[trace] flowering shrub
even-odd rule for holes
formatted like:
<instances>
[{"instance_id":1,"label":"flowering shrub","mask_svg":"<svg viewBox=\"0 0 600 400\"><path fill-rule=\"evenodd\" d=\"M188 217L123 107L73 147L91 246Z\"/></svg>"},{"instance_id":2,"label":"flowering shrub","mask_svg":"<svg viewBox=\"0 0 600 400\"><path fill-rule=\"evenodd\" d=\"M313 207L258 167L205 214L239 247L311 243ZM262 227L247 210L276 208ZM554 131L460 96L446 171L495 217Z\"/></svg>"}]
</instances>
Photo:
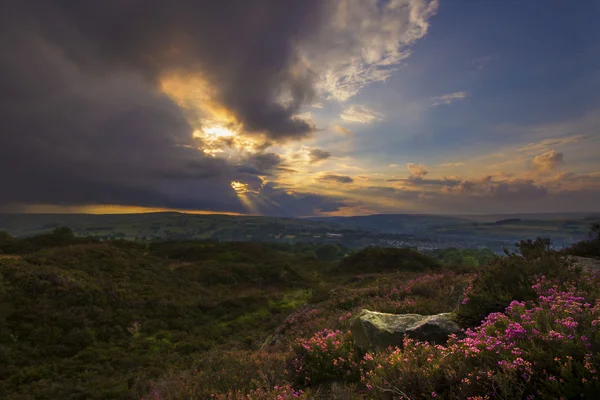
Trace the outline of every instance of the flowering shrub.
<instances>
[{"instance_id":1,"label":"flowering shrub","mask_svg":"<svg viewBox=\"0 0 600 400\"><path fill-rule=\"evenodd\" d=\"M349 381L359 380L360 370L350 332L335 331L326 329L317 333L309 339L299 338L292 347L293 355L289 362L290 373L298 383L308 385L338 379Z\"/></svg>"},{"instance_id":2,"label":"flowering shrub","mask_svg":"<svg viewBox=\"0 0 600 400\"><path fill-rule=\"evenodd\" d=\"M562 258L559 253L549 249L550 241L543 239L538 239L534 241L522 241L517 245L519 250L515 253L508 253L505 257L497 258L487 267L480 269L469 290L458 309L457 315L462 325L473 327L479 325L488 314L496 312L502 312L513 300L524 301L532 301L538 296L531 286L531 278L543 274L552 279L569 281L574 280L581 280L581 269L573 266L570 262Z\"/></svg>"},{"instance_id":3,"label":"flowering shrub","mask_svg":"<svg viewBox=\"0 0 600 400\"><path fill-rule=\"evenodd\" d=\"M446 346L415 342L409 339L405 339L403 348L377 355L366 354L363 364L363 380L368 388L407 398L424 398L441 396L445 398L476 398L483 395L505 398L575 398L583 394L586 398L592 398L600 392L600 300L592 304L586 301L586 295L595 295L578 289L576 282L559 282L540 277L530 287L537 295L537 299L530 302L513 301L504 312L490 314L478 328L466 330L466 338L452 337ZM590 275L584 285L598 287L600 279Z\"/></svg>"},{"instance_id":4,"label":"flowering shrub","mask_svg":"<svg viewBox=\"0 0 600 400\"><path fill-rule=\"evenodd\" d=\"M231 400L244 399L263 400L305 398L358 399L415 399L432 398L455 399L496 399L597 398L600 388L600 274L584 273L551 249L548 239L520 242L518 252L493 260L492 265L467 273L443 270L424 275L403 271L349 281L342 287L333 291L319 303L298 310L286 319L268 342L271 350L219 352L205 359L194 373L182 374L157 383L150 390L146 400L207 399ZM452 335L445 346L405 338L400 348L391 348L379 353L360 353L355 350L351 333L347 331L353 315L361 308L384 312L430 314L457 311L468 327L460 337Z\"/></svg>"},{"instance_id":5,"label":"flowering shrub","mask_svg":"<svg viewBox=\"0 0 600 400\"><path fill-rule=\"evenodd\" d=\"M295 390L289 385L276 386L265 390L260 388L247 393L237 392L230 392L223 394L218 394L210 397L212 398L210 399L221 400L285 400L306 399L311 398L301 390Z\"/></svg>"},{"instance_id":6,"label":"flowering shrub","mask_svg":"<svg viewBox=\"0 0 600 400\"><path fill-rule=\"evenodd\" d=\"M362 364L362 373L361 380L369 391L381 392L380 394L389 394L396 398L405 398L405 399L433 397L437 395L436 388L442 386L446 378L442 363L446 349L441 346L433 346L428 343L415 341L406 337L403 344L403 350L397 348L387 353L375 354L366 353Z\"/></svg>"},{"instance_id":7,"label":"flowering shrub","mask_svg":"<svg viewBox=\"0 0 600 400\"><path fill-rule=\"evenodd\" d=\"M412 279L403 279L399 276L397 280L386 277L385 281L375 286L357 289L345 289L337 291L327 306L342 310L354 310L365 308L375 311L393 313L408 313L433 314L450 311L462 298L462 291L471 281L471 275L447 272L432 274L422 275Z\"/></svg>"},{"instance_id":8,"label":"flowering shrub","mask_svg":"<svg viewBox=\"0 0 600 400\"><path fill-rule=\"evenodd\" d=\"M193 398L205 398L217 400L286 400L305 399L309 398L305 392L301 390L295 390L288 384L280 386L275 386L271 388L264 389L260 388L246 392L229 390L225 393L210 394L210 396L204 397L190 397ZM149 394L140 400L165 400L170 397L164 397L155 386Z\"/></svg>"},{"instance_id":9,"label":"flowering shrub","mask_svg":"<svg viewBox=\"0 0 600 400\"><path fill-rule=\"evenodd\" d=\"M276 332L280 343L280 347L287 349L291 343L295 342L299 338L309 338L316 332L329 327L336 327L341 322L340 317L344 313L340 311L320 308L303 308L289 315Z\"/></svg>"},{"instance_id":10,"label":"flowering shrub","mask_svg":"<svg viewBox=\"0 0 600 400\"><path fill-rule=\"evenodd\" d=\"M288 377L286 368L287 354L262 351L214 351L205 356L194 370L170 375L154 383L149 395L143 400L203 399L211 398L228 399L265 399L278 398L273 393L287 392L288 396L292 395L287 385ZM293 397L281 397L284 399Z\"/></svg>"}]
</instances>

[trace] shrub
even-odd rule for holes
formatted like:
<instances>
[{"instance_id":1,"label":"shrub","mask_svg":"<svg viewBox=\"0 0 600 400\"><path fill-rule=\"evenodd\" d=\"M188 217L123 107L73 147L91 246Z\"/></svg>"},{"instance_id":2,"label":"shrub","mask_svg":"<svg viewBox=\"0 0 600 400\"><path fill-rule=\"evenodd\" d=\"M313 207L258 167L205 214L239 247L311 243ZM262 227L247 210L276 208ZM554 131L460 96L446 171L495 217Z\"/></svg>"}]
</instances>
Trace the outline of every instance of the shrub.
<instances>
[{"instance_id":1,"label":"shrub","mask_svg":"<svg viewBox=\"0 0 600 400\"><path fill-rule=\"evenodd\" d=\"M458 311L458 319L464 326L476 326L490 313L503 311L512 300L525 301L536 299L536 294L530 284L531 278L543 274L552 279L570 280L580 278L581 268L577 268L572 265L557 252L550 249L551 244L548 239L538 239L534 241L529 240L518 242L518 251L514 253L509 253L504 257L495 259L488 267L480 268Z\"/></svg>"},{"instance_id":2,"label":"shrub","mask_svg":"<svg viewBox=\"0 0 600 400\"><path fill-rule=\"evenodd\" d=\"M600 391L600 320L600 303L597 292L600 276L588 276L586 281L573 282L555 281L541 277L530 286L538 297L530 302L513 301L503 313L493 313L477 328L467 330L465 339L451 338L446 346L435 346L406 339L403 348L377 355L366 354L363 366L363 380L368 388L379 389L386 398L388 394L413 398L429 398L439 396L446 399L480 398L487 395L497 398L533 399L560 398L594 398Z\"/></svg>"},{"instance_id":3,"label":"shrub","mask_svg":"<svg viewBox=\"0 0 600 400\"><path fill-rule=\"evenodd\" d=\"M584 240L574 244L563 251L565 254L584 257L593 257L600 258L600 223L596 223L591 226L588 236L588 240Z\"/></svg>"},{"instance_id":4,"label":"shrub","mask_svg":"<svg viewBox=\"0 0 600 400\"><path fill-rule=\"evenodd\" d=\"M315 251L316 256L321 260L328 261L332 261L341 258L343 255L340 250L339 247L333 244L324 244L317 247Z\"/></svg>"},{"instance_id":5,"label":"shrub","mask_svg":"<svg viewBox=\"0 0 600 400\"><path fill-rule=\"evenodd\" d=\"M424 271L441 268L438 262L414 250L406 248L388 248L368 247L347 257L341 261L336 270L340 272L368 273L371 272L386 272L398 270L407 271Z\"/></svg>"},{"instance_id":6,"label":"shrub","mask_svg":"<svg viewBox=\"0 0 600 400\"><path fill-rule=\"evenodd\" d=\"M393 313L408 313L431 314L454 311L462 299L463 290L467 287L471 279L471 275L463 275L452 272L428 274L412 279L393 279L389 275L376 286L356 289L342 289L335 291L329 303L332 306L344 310L353 310L364 308L374 311Z\"/></svg>"},{"instance_id":7,"label":"shrub","mask_svg":"<svg viewBox=\"0 0 600 400\"><path fill-rule=\"evenodd\" d=\"M351 333L326 329L315 334L309 339L299 338L293 346L293 355L289 362L290 373L298 384L311 385L338 379L349 381L357 381L359 377L359 367Z\"/></svg>"},{"instance_id":8,"label":"shrub","mask_svg":"<svg viewBox=\"0 0 600 400\"><path fill-rule=\"evenodd\" d=\"M287 384L288 379L286 365L287 355L282 353L273 353L265 351L227 351L213 350L205 355L194 370L169 374L162 379L151 384L150 392L142 399L161 399L165 400L214 398L221 399L276 399L278 394L286 398L293 398L294 393L300 395Z\"/></svg>"}]
</instances>

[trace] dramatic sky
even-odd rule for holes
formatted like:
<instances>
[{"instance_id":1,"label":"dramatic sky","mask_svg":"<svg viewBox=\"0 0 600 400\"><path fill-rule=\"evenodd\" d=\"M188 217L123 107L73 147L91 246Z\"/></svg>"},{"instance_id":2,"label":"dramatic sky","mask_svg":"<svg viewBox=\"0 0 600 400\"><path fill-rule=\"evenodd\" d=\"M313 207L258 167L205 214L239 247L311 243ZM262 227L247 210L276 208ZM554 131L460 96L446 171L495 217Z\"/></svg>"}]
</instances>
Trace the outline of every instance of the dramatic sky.
<instances>
[{"instance_id":1,"label":"dramatic sky","mask_svg":"<svg viewBox=\"0 0 600 400\"><path fill-rule=\"evenodd\" d=\"M600 211L600 1L506 0L109 0L98 1L44 0L2 0L0 18L0 211L107 212L171 210L293 216L387 213L491 213Z\"/></svg>"}]
</instances>

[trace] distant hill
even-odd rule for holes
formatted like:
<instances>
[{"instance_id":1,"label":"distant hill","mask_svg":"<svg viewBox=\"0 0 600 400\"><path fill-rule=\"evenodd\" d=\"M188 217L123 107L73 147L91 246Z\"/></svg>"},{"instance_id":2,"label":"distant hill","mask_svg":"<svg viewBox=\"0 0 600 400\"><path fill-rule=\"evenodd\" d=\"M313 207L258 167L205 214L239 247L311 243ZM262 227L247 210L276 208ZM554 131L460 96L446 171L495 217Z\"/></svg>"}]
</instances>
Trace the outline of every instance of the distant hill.
<instances>
[{"instance_id":1,"label":"distant hill","mask_svg":"<svg viewBox=\"0 0 600 400\"><path fill-rule=\"evenodd\" d=\"M91 236L103 239L179 239L260 240L260 241L305 235L307 241L316 236L321 236L336 228L324 222L288 218L253 216L235 216L216 214L189 214L173 212L161 212L159 213L115 214L94 215L90 214L0 214L0 231L5 231L16 237L24 237L52 232L57 226L70 226L77 236Z\"/></svg>"},{"instance_id":2,"label":"distant hill","mask_svg":"<svg viewBox=\"0 0 600 400\"><path fill-rule=\"evenodd\" d=\"M551 238L556 246L563 247L585 238L591 224L600 221L600 214L586 213L468 215L461 216L410 214L379 214L366 216L291 218L256 216L237 216L213 214L189 214L172 212L152 213L100 215L80 214L0 214L0 232L6 232L15 237L25 237L46 234L61 226L69 226L76 236L106 240L125 239L144 243L160 240L190 240L249 241L287 243L333 243L353 248L361 248L372 245L395 247L412 247L421 249L446 248L492 248L498 252L522 239L541 236Z\"/></svg>"},{"instance_id":3,"label":"distant hill","mask_svg":"<svg viewBox=\"0 0 600 400\"><path fill-rule=\"evenodd\" d=\"M370 230L391 233L408 234L425 231L435 227L471 222L469 219L462 217L435 215L399 214L374 214L376 215L341 217L319 217L307 218L307 220L324 222L347 228Z\"/></svg>"}]
</instances>

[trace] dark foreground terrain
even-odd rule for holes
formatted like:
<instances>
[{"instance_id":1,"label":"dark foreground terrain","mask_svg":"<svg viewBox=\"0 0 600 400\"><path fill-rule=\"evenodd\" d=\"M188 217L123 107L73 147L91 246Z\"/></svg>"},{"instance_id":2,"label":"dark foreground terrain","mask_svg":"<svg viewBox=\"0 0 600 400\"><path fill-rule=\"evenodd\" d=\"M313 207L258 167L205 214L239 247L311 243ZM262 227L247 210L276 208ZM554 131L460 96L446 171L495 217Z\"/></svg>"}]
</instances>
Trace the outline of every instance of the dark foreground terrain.
<instances>
[{"instance_id":1,"label":"dark foreground terrain","mask_svg":"<svg viewBox=\"0 0 600 400\"><path fill-rule=\"evenodd\" d=\"M76 237L69 228L56 228L53 233L20 239L0 233L0 397L8 399L267 399L306 398L349 399L448 398L539 398L594 399L600 392L600 276L575 265L566 256L570 254L592 259L600 257L600 227L594 226L589 239L562 251L553 251L548 240L520 241L517 252L500 257L481 251L439 250L427 256L410 249L367 248L358 252L330 245L166 241L149 243ZM356 348L348 324L362 308L395 314L414 313L426 315L451 311L467 335L450 339L444 346L406 340L402 347L370 353Z\"/></svg>"}]
</instances>

